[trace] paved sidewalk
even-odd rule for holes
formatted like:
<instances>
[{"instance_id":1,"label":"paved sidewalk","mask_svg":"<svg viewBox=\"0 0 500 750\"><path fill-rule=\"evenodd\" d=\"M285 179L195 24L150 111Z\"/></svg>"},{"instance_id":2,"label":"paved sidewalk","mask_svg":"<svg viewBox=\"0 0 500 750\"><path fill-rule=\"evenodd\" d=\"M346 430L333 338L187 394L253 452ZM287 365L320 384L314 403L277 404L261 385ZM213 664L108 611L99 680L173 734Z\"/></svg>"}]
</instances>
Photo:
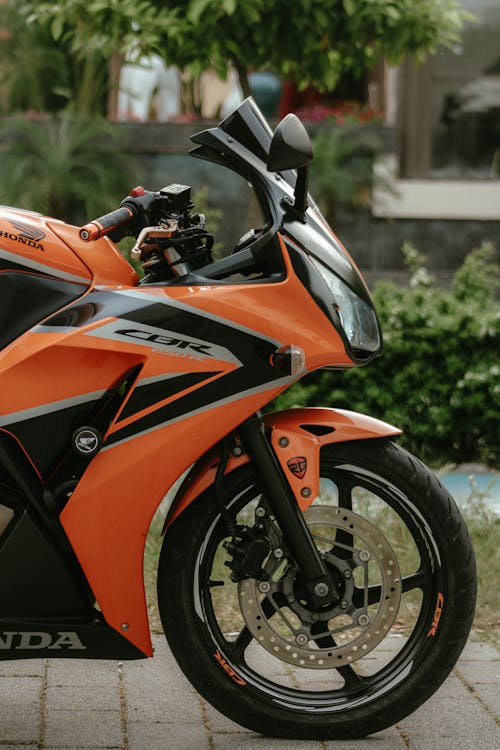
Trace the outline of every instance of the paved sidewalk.
<instances>
[{"instance_id":1,"label":"paved sidewalk","mask_svg":"<svg viewBox=\"0 0 500 750\"><path fill-rule=\"evenodd\" d=\"M495 750L500 747L500 652L484 643L469 643L456 669L434 697L413 715L396 726L363 740L332 742L272 740L252 733L227 720L197 695L180 672L162 636L154 636L155 659L123 663L94 661L40 660L0 662L0 750L67 748L140 750L286 750L422 750Z\"/></svg>"}]
</instances>

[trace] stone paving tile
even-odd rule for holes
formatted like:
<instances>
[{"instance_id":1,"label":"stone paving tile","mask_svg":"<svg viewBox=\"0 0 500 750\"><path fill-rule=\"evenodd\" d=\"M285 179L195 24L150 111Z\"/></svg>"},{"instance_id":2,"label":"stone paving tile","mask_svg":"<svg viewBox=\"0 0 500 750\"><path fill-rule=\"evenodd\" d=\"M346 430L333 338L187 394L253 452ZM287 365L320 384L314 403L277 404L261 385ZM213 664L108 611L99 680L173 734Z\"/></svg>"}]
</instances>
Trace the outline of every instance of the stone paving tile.
<instances>
[{"instance_id":1,"label":"stone paving tile","mask_svg":"<svg viewBox=\"0 0 500 750\"><path fill-rule=\"evenodd\" d=\"M155 657L151 660L124 662L122 666L123 674L123 682L127 704L128 722L164 722L177 721L183 724L201 722L202 718L200 701L187 679L180 670L167 645L164 638L154 638ZM144 694L148 694L148 701L144 700Z\"/></svg>"},{"instance_id":2,"label":"stone paving tile","mask_svg":"<svg viewBox=\"0 0 500 750\"><path fill-rule=\"evenodd\" d=\"M14 707L11 704L7 709L1 704L0 711L0 747L3 749L5 743L33 744L38 743L40 735L40 713L39 706L33 703L28 705L21 703ZM0 703L4 704L4 694L0 692Z\"/></svg>"},{"instance_id":3,"label":"stone paving tile","mask_svg":"<svg viewBox=\"0 0 500 750\"><path fill-rule=\"evenodd\" d=\"M119 711L61 710L46 710L46 720L45 737L44 746L62 748L93 747L98 748L123 747L123 740L121 724L121 717Z\"/></svg>"},{"instance_id":4,"label":"stone paving tile","mask_svg":"<svg viewBox=\"0 0 500 750\"><path fill-rule=\"evenodd\" d=\"M427 738L434 739L437 749L440 738L475 739L477 743L480 737L482 747L489 748L500 747L500 729L489 714L470 693L468 699L460 703L451 698L432 698L413 714L402 721L399 727L412 738Z\"/></svg>"},{"instance_id":5,"label":"stone paving tile","mask_svg":"<svg viewBox=\"0 0 500 750\"><path fill-rule=\"evenodd\" d=\"M483 743L482 738L471 739L443 738L440 737L437 741L430 738L419 738L411 738L411 750L495 750L498 746Z\"/></svg>"},{"instance_id":6,"label":"stone paving tile","mask_svg":"<svg viewBox=\"0 0 500 750\"><path fill-rule=\"evenodd\" d=\"M460 662L458 669L458 673L463 676L466 680L472 684L500 684L500 661L486 662L481 661L480 663L476 662Z\"/></svg>"},{"instance_id":7,"label":"stone paving tile","mask_svg":"<svg viewBox=\"0 0 500 750\"><path fill-rule=\"evenodd\" d=\"M54 659L49 662L47 679L49 687L70 686L85 688L100 686L111 687L117 684L118 680L118 664L116 661L98 660L78 660Z\"/></svg>"},{"instance_id":8,"label":"stone paving tile","mask_svg":"<svg viewBox=\"0 0 500 750\"><path fill-rule=\"evenodd\" d=\"M1 698L0 707L0 711L6 711L10 708L22 705L33 704L38 704L40 698L42 686L42 677L30 677L0 676L0 692Z\"/></svg>"},{"instance_id":9,"label":"stone paving tile","mask_svg":"<svg viewBox=\"0 0 500 750\"><path fill-rule=\"evenodd\" d=\"M213 738L213 747L217 750L323 750L324 745L318 741L294 740L287 740L268 738L258 734L236 736L233 734L216 734Z\"/></svg>"},{"instance_id":10,"label":"stone paving tile","mask_svg":"<svg viewBox=\"0 0 500 750\"><path fill-rule=\"evenodd\" d=\"M254 734L253 732L234 722L222 714L208 703L203 700L204 710L204 715L212 732L219 733Z\"/></svg>"},{"instance_id":11,"label":"stone paving tile","mask_svg":"<svg viewBox=\"0 0 500 750\"><path fill-rule=\"evenodd\" d=\"M90 688L86 688L83 692L81 687L71 686L49 686L46 690L46 702L48 710L71 710L120 711L120 696L118 684L110 687L98 686Z\"/></svg>"},{"instance_id":12,"label":"stone paving tile","mask_svg":"<svg viewBox=\"0 0 500 750\"><path fill-rule=\"evenodd\" d=\"M43 677L45 670L45 659L20 659L18 660L0 661L0 676L36 676Z\"/></svg>"},{"instance_id":13,"label":"stone paving tile","mask_svg":"<svg viewBox=\"0 0 500 750\"><path fill-rule=\"evenodd\" d=\"M490 644L485 642L469 640L466 645L461 655L460 660L461 662L472 661L489 662L500 661L500 651Z\"/></svg>"},{"instance_id":14,"label":"stone paving tile","mask_svg":"<svg viewBox=\"0 0 500 750\"><path fill-rule=\"evenodd\" d=\"M40 712L39 705L42 688L42 677L28 677L0 676L0 743L23 743L27 744L38 743L40 735Z\"/></svg>"},{"instance_id":15,"label":"stone paving tile","mask_svg":"<svg viewBox=\"0 0 500 750\"><path fill-rule=\"evenodd\" d=\"M383 731L376 733L365 738L352 740L343 740L327 741L323 743L322 750L406 750L408 746L395 727L391 727ZM433 749L438 750L438 748Z\"/></svg>"},{"instance_id":16,"label":"stone paving tile","mask_svg":"<svg viewBox=\"0 0 500 750\"><path fill-rule=\"evenodd\" d=\"M479 696L482 702L496 717L500 723L500 680L497 684L491 685L486 685L478 684L474 686L474 694Z\"/></svg>"},{"instance_id":17,"label":"stone paving tile","mask_svg":"<svg viewBox=\"0 0 500 750\"><path fill-rule=\"evenodd\" d=\"M443 698L453 698L455 699L466 700L470 692L464 683L459 678L457 675L452 673L448 677L438 690L433 695L432 699Z\"/></svg>"},{"instance_id":18,"label":"stone paving tile","mask_svg":"<svg viewBox=\"0 0 500 750\"><path fill-rule=\"evenodd\" d=\"M184 725L166 723L134 722L128 725L128 744L129 750L212 750L214 746L210 744L203 723ZM233 744L233 750L239 750L239 746L235 748Z\"/></svg>"}]
</instances>

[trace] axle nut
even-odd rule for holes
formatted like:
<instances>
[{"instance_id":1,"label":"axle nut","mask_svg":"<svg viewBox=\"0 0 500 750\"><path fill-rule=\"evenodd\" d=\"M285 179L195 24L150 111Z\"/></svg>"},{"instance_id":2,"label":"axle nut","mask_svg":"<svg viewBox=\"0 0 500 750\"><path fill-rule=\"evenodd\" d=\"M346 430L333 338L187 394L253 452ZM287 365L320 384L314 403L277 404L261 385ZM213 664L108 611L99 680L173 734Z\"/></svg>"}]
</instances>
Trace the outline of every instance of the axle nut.
<instances>
[{"instance_id":1,"label":"axle nut","mask_svg":"<svg viewBox=\"0 0 500 750\"><path fill-rule=\"evenodd\" d=\"M315 585L314 589L314 593L318 596L320 597L324 597L329 593L329 589L327 584L323 582L320 582Z\"/></svg>"}]
</instances>

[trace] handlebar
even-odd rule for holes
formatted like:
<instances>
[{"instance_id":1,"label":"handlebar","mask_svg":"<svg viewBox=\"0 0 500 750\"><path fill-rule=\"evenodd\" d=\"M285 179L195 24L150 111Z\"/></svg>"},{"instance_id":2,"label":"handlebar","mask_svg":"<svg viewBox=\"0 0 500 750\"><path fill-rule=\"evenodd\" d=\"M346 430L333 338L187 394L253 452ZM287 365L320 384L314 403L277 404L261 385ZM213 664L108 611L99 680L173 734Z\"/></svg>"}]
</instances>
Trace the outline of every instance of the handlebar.
<instances>
[{"instance_id":1,"label":"handlebar","mask_svg":"<svg viewBox=\"0 0 500 750\"><path fill-rule=\"evenodd\" d=\"M80 238L87 242L94 241L106 235L116 233L112 238L116 241L124 236L129 229L138 231L152 221L157 211L160 193L148 192L141 186L136 186L122 202L119 208L92 221L82 227L79 232Z\"/></svg>"},{"instance_id":2,"label":"handlebar","mask_svg":"<svg viewBox=\"0 0 500 750\"><path fill-rule=\"evenodd\" d=\"M96 219L82 227L79 232L80 238L85 241L94 241L104 236L110 232L127 224L136 217L137 213L132 207L128 205L115 210Z\"/></svg>"}]
</instances>

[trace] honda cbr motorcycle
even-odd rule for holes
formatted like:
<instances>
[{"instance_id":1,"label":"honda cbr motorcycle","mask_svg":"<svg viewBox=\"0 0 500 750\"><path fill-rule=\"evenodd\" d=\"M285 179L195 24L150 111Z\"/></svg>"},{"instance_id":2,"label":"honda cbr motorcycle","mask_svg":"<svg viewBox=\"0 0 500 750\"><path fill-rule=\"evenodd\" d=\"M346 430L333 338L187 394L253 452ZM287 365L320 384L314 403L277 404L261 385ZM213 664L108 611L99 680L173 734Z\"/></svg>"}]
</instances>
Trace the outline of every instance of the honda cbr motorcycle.
<instances>
[{"instance_id":1,"label":"honda cbr motorcycle","mask_svg":"<svg viewBox=\"0 0 500 750\"><path fill-rule=\"evenodd\" d=\"M80 228L32 212L2 207L0 223L0 659L43 658L139 659L153 656L143 578L145 540L152 519L168 489L184 474L166 515L158 573L158 605L166 637L182 670L197 690L219 710L241 725L270 736L325 739L362 736L392 725L421 705L442 683L458 659L471 626L475 597L475 562L468 532L453 500L428 469L392 441L401 431L370 416L333 408L297 408L263 415L264 406L306 374L321 368L344 369L366 364L382 353L381 333L372 300L357 268L308 195L308 171L313 152L305 128L290 114L272 131L251 98L246 100L217 127L194 134L192 155L232 169L253 185L265 222L242 236L231 254L215 261L203 215L193 213L189 187L174 183L157 192L134 188L118 209ZM126 234L136 237L132 255L144 264L142 281L115 245Z\"/></svg>"}]
</instances>

